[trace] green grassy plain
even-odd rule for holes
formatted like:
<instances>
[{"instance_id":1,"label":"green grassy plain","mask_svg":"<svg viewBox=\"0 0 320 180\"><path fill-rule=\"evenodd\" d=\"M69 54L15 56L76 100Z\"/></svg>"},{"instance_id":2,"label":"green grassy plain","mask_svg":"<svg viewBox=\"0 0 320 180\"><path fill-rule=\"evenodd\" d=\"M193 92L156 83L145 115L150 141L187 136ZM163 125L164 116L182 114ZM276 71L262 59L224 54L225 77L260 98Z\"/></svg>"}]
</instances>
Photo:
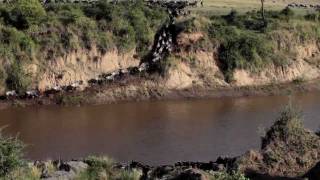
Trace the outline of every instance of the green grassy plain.
<instances>
[{"instance_id":1,"label":"green grassy plain","mask_svg":"<svg viewBox=\"0 0 320 180\"><path fill-rule=\"evenodd\" d=\"M236 10L241 13L244 13L248 11L256 10L260 10L261 2L260 0L203 0L204 6L205 7L200 6L191 10L196 11L200 13L211 15L224 15L229 13L232 9ZM268 10L280 10L284 8L289 4L291 3L306 4L319 4L320 2L317 0L266 0L265 5L265 9ZM306 9L294 8L294 9L298 14L302 13L303 14L314 11L310 9Z\"/></svg>"}]
</instances>

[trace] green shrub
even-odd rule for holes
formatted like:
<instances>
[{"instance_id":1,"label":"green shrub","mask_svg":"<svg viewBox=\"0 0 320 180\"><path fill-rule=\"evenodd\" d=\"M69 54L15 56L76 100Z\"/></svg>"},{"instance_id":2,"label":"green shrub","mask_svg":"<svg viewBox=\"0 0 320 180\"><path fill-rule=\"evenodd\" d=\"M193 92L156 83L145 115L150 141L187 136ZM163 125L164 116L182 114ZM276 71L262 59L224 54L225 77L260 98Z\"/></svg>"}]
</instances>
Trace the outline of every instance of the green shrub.
<instances>
[{"instance_id":1,"label":"green shrub","mask_svg":"<svg viewBox=\"0 0 320 180\"><path fill-rule=\"evenodd\" d=\"M47 10L53 11L54 13L63 24L66 25L74 23L76 23L80 18L85 17L84 13L80 7L73 5L61 5L59 6L53 7Z\"/></svg>"},{"instance_id":2,"label":"green shrub","mask_svg":"<svg viewBox=\"0 0 320 180\"><path fill-rule=\"evenodd\" d=\"M307 20L312 21L316 21L320 20L320 18L319 14L313 13L309 13L307 14L303 17Z\"/></svg>"},{"instance_id":3,"label":"green shrub","mask_svg":"<svg viewBox=\"0 0 320 180\"><path fill-rule=\"evenodd\" d=\"M262 138L262 148L266 147L269 142L276 140L280 140L284 142L289 142L290 140L297 141L299 139L303 139L306 132L303 126L303 124L301 120L301 112L291 105L288 105L281 113L279 118L278 119L274 124L267 132L266 136ZM299 137L298 139L294 138Z\"/></svg>"},{"instance_id":4,"label":"green shrub","mask_svg":"<svg viewBox=\"0 0 320 180\"><path fill-rule=\"evenodd\" d=\"M10 28L6 27L2 28L0 26L0 38L2 43L0 45L0 56L4 57L4 58L12 60L19 59L31 59L34 51L35 45L32 39L24 33L14 28Z\"/></svg>"},{"instance_id":5,"label":"green shrub","mask_svg":"<svg viewBox=\"0 0 320 180\"><path fill-rule=\"evenodd\" d=\"M177 26L181 26L184 32L190 33L195 32L197 32L205 30L205 29L207 25L207 21L206 23L207 19L205 18L196 17L192 17L188 19L178 24L180 25Z\"/></svg>"},{"instance_id":6,"label":"green shrub","mask_svg":"<svg viewBox=\"0 0 320 180\"><path fill-rule=\"evenodd\" d=\"M10 173L3 179L6 180L8 179L13 180L37 180L41 179L41 173L39 169L33 166L32 167L24 166L22 167L20 167Z\"/></svg>"},{"instance_id":7,"label":"green shrub","mask_svg":"<svg viewBox=\"0 0 320 180\"><path fill-rule=\"evenodd\" d=\"M97 35L97 46L100 52L103 54L112 49L115 48L114 38L112 34L110 33L103 32L99 32Z\"/></svg>"},{"instance_id":8,"label":"green shrub","mask_svg":"<svg viewBox=\"0 0 320 180\"><path fill-rule=\"evenodd\" d=\"M23 166L24 162L22 159L23 154L22 151L24 147L24 146L21 141L20 141L15 137L5 137L0 133L0 177L4 177L20 167Z\"/></svg>"},{"instance_id":9,"label":"green shrub","mask_svg":"<svg viewBox=\"0 0 320 180\"><path fill-rule=\"evenodd\" d=\"M135 46L135 33L134 29L126 19L119 18L118 20L115 20L114 25L114 34L116 39L116 43L117 47L120 52L125 52L134 48Z\"/></svg>"},{"instance_id":10,"label":"green shrub","mask_svg":"<svg viewBox=\"0 0 320 180\"><path fill-rule=\"evenodd\" d=\"M1 67L0 68L0 86L1 86L5 87L3 86L5 83L6 77L6 73L4 69Z\"/></svg>"},{"instance_id":11,"label":"green shrub","mask_svg":"<svg viewBox=\"0 0 320 180\"><path fill-rule=\"evenodd\" d=\"M283 9L280 13L280 14L285 16L286 18L290 18L294 16L295 14L293 10L291 8L287 7Z\"/></svg>"},{"instance_id":12,"label":"green shrub","mask_svg":"<svg viewBox=\"0 0 320 180\"><path fill-rule=\"evenodd\" d=\"M84 160L89 166L87 170L81 174L79 179L99 179L103 178L100 176L106 176L105 178L109 179L110 174L112 174L113 170L114 161L111 159L106 157L102 157L90 156Z\"/></svg>"},{"instance_id":13,"label":"green shrub","mask_svg":"<svg viewBox=\"0 0 320 180\"><path fill-rule=\"evenodd\" d=\"M135 32L135 40L137 43L137 51L141 53L142 55L146 55L148 50L148 46L152 43L153 39L153 35L151 29L150 30L150 25L143 11L138 7L133 8L129 13L128 16L129 21L130 19L130 23L133 28Z\"/></svg>"},{"instance_id":14,"label":"green shrub","mask_svg":"<svg viewBox=\"0 0 320 180\"><path fill-rule=\"evenodd\" d=\"M209 178L212 180L249 180L249 178L247 178L242 174L239 172L232 171L234 172L230 173L224 172L219 172L214 174L213 177Z\"/></svg>"},{"instance_id":15,"label":"green shrub","mask_svg":"<svg viewBox=\"0 0 320 180\"><path fill-rule=\"evenodd\" d=\"M123 170L119 172L120 173L116 175L115 179L126 180L140 180L141 174L136 170L131 170L133 171L127 170Z\"/></svg>"},{"instance_id":16,"label":"green shrub","mask_svg":"<svg viewBox=\"0 0 320 180\"><path fill-rule=\"evenodd\" d=\"M148 48L151 44L153 40L153 36L160 26L161 24L166 18L164 11L156 8L155 10L145 6L142 1L136 1L135 3L131 3L126 1L120 2L116 5L112 5L106 1L99 1L95 7L88 7L84 8L84 11L87 16L95 19L100 22L98 27L105 31L109 31L113 33L113 37L114 43L120 52L126 52L135 48L140 55L140 56L144 56L147 52Z\"/></svg>"},{"instance_id":17,"label":"green shrub","mask_svg":"<svg viewBox=\"0 0 320 180\"><path fill-rule=\"evenodd\" d=\"M179 63L179 59L172 55L169 55L165 57L160 63L160 69L162 70L162 74L163 73L167 72L168 69L172 69L176 68L178 63Z\"/></svg>"},{"instance_id":18,"label":"green shrub","mask_svg":"<svg viewBox=\"0 0 320 180\"><path fill-rule=\"evenodd\" d=\"M237 22L237 20L238 12L235 10L231 10L229 14L225 16L224 17L224 18L229 24L233 24Z\"/></svg>"},{"instance_id":19,"label":"green shrub","mask_svg":"<svg viewBox=\"0 0 320 180\"><path fill-rule=\"evenodd\" d=\"M268 46L268 42L262 37L252 33L242 34L241 32L238 36L234 36L229 38L221 45L219 54L219 58L222 65L222 69L226 76L227 81L231 82L233 70L237 68L240 69L248 69L252 71L257 71L263 67L270 62L269 61L271 54L272 48Z\"/></svg>"},{"instance_id":20,"label":"green shrub","mask_svg":"<svg viewBox=\"0 0 320 180\"><path fill-rule=\"evenodd\" d=\"M8 19L9 18L7 22L9 22L16 27L20 29L24 29L29 27L29 26L34 24L38 24L44 20L46 15L46 13L39 0L17 0L13 2L13 7L9 15Z\"/></svg>"},{"instance_id":21,"label":"green shrub","mask_svg":"<svg viewBox=\"0 0 320 180\"><path fill-rule=\"evenodd\" d=\"M83 161L89 165L88 169L80 174L76 179L80 180L84 180L91 179L89 180L101 179L105 179L124 180L139 180L141 176L141 175L140 171L136 170L131 170L114 168L115 162L111 159L106 157L102 157L90 156Z\"/></svg>"},{"instance_id":22,"label":"green shrub","mask_svg":"<svg viewBox=\"0 0 320 180\"><path fill-rule=\"evenodd\" d=\"M30 84L31 80L29 76L25 71L22 66L20 62L16 62L16 60L10 67L7 72L7 77L6 82L7 88L9 88L11 90L16 90L18 93L22 93L26 91Z\"/></svg>"}]
</instances>

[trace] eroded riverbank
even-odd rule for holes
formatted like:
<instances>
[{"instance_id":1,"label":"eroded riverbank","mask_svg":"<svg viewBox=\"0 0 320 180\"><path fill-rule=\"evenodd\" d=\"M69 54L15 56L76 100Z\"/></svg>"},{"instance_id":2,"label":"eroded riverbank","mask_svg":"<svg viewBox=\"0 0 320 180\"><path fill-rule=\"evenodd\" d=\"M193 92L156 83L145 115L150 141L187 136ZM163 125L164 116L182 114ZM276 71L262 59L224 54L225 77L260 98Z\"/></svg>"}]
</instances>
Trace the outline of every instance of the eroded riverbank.
<instances>
[{"instance_id":1,"label":"eroded riverbank","mask_svg":"<svg viewBox=\"0 0 320 180\"><path fill-rule=\"evenodd\" d=\"M174 90L162 89L160 85L153 83L154 79L150 78L143 78L139 77L135 78L125 79L121 81L103 86L97 86L89 88L83 91L59 92L49 95L43 94L35 98L18 98L20 97L7 98L0 100L0 109L3 109L15 107L26 107L30 106L34 107L38 107L46 105L79 106L95 105L112 104L128 102L154 101L157 100L172 100L195 99L217 99L229 97L246 97L263 96L286 95L301 93L318 92L320 89L320 79L317 79L309 81L294 81L289 83L271 84L267 85L234 87L230 86L222 87L224 86L216 87L213 86L188 88L179 90Z\"/></svg>"}]
</instances>

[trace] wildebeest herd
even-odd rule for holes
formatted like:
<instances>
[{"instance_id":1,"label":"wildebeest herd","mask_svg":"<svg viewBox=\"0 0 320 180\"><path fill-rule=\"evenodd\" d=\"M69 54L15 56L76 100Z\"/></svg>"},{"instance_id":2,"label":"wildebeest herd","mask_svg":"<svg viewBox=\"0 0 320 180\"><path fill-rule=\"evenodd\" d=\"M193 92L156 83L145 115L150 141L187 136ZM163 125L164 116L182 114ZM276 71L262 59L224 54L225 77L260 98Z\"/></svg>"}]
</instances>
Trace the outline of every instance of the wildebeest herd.
<instances>
[{"instance_id":1,"label":"wildebeest herd","mask_svg":"<svg viewBox=\"0 0 320 180\"><path fill-rule=\"evenodd\" d=\"M155 5L157 4L159 5L162 3L171 3L178 4L181 2L188 2L190 6L196 6L196 5L198 2L202 4L203 4L202 0L145 0L143 1L148 2ZM39 0L40 2L44 4L51 3L76 3L93 4L99 2L99 0ZM111 3L116 4L120 2L125 1L135 2L137 0L106 0ZM14 1L15 0L0 0L0 3L10 3Z\"/></svg>"}]
</instances>

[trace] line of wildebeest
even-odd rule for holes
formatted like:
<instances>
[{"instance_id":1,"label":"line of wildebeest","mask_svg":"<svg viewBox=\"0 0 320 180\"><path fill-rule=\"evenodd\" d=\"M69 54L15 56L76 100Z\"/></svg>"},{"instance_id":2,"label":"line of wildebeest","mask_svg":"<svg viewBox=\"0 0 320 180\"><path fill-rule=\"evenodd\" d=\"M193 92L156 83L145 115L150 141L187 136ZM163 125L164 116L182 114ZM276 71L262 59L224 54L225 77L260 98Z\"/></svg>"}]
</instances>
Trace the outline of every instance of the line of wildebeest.
<instances>
[{"instance_id":1,"label":"line of wildebeest","mask_svg":"<svg viewBox=\"0 0 320 180\"><path fill-rule=\"evenodd\" d=\"M90 4L94 4L100 1L101 0L39 0L42 4L53 3L77 3ZM191 7L192 5L196 5L198 2L202 4L202 0L144 0L145 2L154 3L152 4L165 3L173 3L177 4L183 2L181 3L185 2L190 3ZM127 1L134 2L137 0L107 0L105 1L109 2L113 4L116 4L120 2ZM16 1L14 0L0 0L0 3L10 3Z\"/></svg>"},{"instance_id":2,"label":"line of wildebeest","mask_svg":"<svg viewBox=\"0 0 320 180\"><path fill-rule=\"evenodd\" d=\"M80 80L72 83L68 85L57 85L48 88L42 92L37 89L32 90L28 90L24 92L19 92L19 93L15 90L11 90L6 92L5 94L0 96L0 100L13 99L33 99L43 97L48 97L55 94L66 92L74 92L81 89L81 85L83 85L85 81ZM131 75L136 75L140 74L145 71L145 69L140 67L130 67L126 69L120 69L110 73L104 73L95 78L88 80L87 84L91 87L95 85L101 85L103 84L115 82L120 80ZM58 79L60 78L55 78Z\"/></svg>"},{"instance_id":3,"label":"line of wildebeest","mask_svg":"<svg viewBox=\"0 0 320 180\"><path fill-rule=\"evenodd\" d=\"M302 8L306 9L310 8L308 9L313 9L320 10L320 4L309 4L295 3L291 3L287 5L287 7L292 8Z\"/></svg>"}]
</instances>

